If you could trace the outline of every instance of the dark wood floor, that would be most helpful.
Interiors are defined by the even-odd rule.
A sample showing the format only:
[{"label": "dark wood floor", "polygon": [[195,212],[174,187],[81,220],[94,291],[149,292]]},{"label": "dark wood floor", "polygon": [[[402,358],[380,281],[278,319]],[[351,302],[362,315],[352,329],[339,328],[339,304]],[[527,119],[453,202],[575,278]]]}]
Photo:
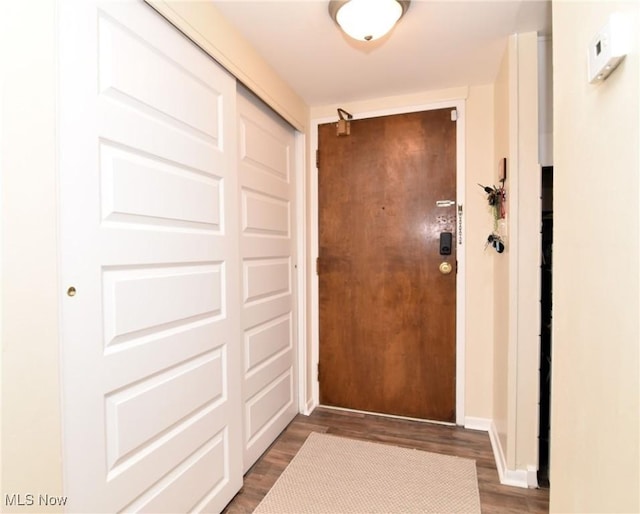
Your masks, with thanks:
[{"label": "dark wood floor", "polygon": [[312,431],[371,441],[473,459],[476,463],[482,512],[486,514],[493,513],[548,513],[549,489],[524,489],[500,485],[488,433],[453,427],[322,408],[318,408],[309,416],[298,415],[267,451],[246,474],[243,487],[226,509],[225,513],[248,513],[252,512],[277,479]]}]

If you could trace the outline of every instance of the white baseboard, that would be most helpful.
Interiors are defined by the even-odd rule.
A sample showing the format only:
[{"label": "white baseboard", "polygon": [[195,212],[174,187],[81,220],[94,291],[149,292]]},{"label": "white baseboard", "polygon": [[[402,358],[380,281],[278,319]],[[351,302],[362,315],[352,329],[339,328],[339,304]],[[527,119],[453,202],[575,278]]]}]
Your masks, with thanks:
[{"label": "white baseboard", "polygon": [[506,485],[524,488],[538,488],[537,475],[537,469],[533,466],[528,466],[526,470],[511,470],[507,468],[505,456],[495,424],[490,418],[465,417],[465,429],[484,431],[489,432],[489,435],[501,485]]},{"label": "white baseboard", "polygon": [[305,403],[304,410],[300,413],[307,416],[310,415],[317,406],[314,400],[312,398]]},{"label": "white baseboard", "polygon": [[487,418],[469,417],[465,417],[464,426],[466,429],[484,431],[489,433],[491,425],[493,420]]},{"label": "white baseboard", "polygon": [[536,466],[532,466],[531,465],[527,466],[527,483],[529,488],[537,488],[539,487],[538,478],[538,470]]},{"label": "white baseboard", "polygon": [[504,453],[495,423],[491,421],[490,426],[489,435],[501,484],[506,485],[524,488],[538,488],[537,475],[537,469],[533,466],[528,466],[526,470],[517,469],[515,470],[508,469]]}]

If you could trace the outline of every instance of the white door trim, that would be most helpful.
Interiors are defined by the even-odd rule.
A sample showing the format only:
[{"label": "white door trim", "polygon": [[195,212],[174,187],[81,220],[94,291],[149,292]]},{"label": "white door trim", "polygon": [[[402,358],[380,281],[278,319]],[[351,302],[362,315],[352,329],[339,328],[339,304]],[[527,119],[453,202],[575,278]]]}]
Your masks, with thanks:
[{"label": "white door trim", "polygon": [[[357,113],[354,119],[363,119],[375,117],[447,108],[457,109],[457,122],[456,139],[457,199],[458,207],[463,206],[462,216],[457,217],[456,231],[458,244],[457,252],[458,272],[456,291],[456,425],[464,425],[465,357],[465,301],[466,297],[465,278],[465,248],[466,238],[464,218],[466,166],[465,153],[465,107],[466,103],[464,99],[455,100]],[[310,151],[308,166],[311,171],[310,184],[310,222],[311,254],[308,262],[314,263],[318,257],[319,250],[318,231],[318,178],[315,157],[318,146],[318,125],[337,121],[334,117],[312,119],[310,125]],[[311,315],[309,322],[311,330],[311,363],[310,370],[317,370],[319,359],[319,283],[317,274],[311,269],[310,311]],[[309,414],[319,403],[319,384],[316,373],[312,373],[312,403],[301,407],[301,412]]]},{"label": "white door trim", "polygon": [[295,340],[297,341],[297,363],[295,377],[298,394],[298,411],[307,414],[311,412],[307,410],[307,386],[308,362],[307,325],[308,321],[307,312],[307,239],[306,235],[307,229],[307,206],[306,195],[308,178],[305,167],[306,153],[306,134],[296,130],[295,135],[295,155],[294,172],[296,176],[296,204],[294,226],[296,233],[296,260],[294,264],[296,283],[297,332]]}]

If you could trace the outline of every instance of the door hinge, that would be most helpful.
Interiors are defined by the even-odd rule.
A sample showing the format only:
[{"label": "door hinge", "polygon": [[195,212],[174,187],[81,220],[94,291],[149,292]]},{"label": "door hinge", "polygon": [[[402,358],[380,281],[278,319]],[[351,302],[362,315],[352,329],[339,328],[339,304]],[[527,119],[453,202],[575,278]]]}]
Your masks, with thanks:
[{"label": "door hinge", "polygon": [[456,259],[455,266],[455,271],[457,275],[458,272],[458,262]]},{"label": "door hinge", "polygon": [[317,368],[317,380],[320,381],[320,363],[318,363]]},{"label": "door hinge", "polygon": [[316,260],[316,275],[319,275],[319,257],[317,257]]},{"label": "door hinge", "polygon": [[453,109],[451,112],[451,121],[457,121],[458,117],[457,109]]},{"label": "door hinge", "polygon": [[319,168],[319,151],[317,148],[316,153],[316,168],[320,169]]}]

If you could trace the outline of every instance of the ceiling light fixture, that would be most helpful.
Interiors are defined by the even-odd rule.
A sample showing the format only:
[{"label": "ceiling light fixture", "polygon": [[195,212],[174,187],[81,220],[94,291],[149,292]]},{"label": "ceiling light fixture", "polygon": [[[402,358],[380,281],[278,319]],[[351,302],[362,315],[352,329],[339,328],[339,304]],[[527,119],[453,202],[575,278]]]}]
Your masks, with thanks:
[{"label": "ceiling light fixture", "polygon": [[388,33],[408,9],[411,0],[330,0],[329,5],[329,12],[331,16],[347,35],[355,39],[363,41],[369,41],[377,39]]}]

